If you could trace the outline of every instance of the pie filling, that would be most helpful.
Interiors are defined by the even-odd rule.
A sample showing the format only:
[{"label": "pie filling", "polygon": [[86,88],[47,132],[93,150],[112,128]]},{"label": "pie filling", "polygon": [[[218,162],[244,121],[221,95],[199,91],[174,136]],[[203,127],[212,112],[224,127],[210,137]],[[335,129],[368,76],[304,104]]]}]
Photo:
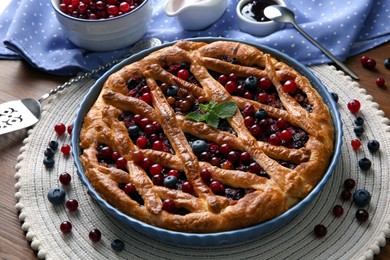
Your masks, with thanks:
[{"label": "pie filling", "polygon": [[[110,76],[103,88],[102,93],[86,118],[81,135],[81,145],[83,152],[80,156],[87,176],[96,190],[110,203],[128,215],[156,226],[186,232],[214,232],[235,229],[257,224],[280,215],[290,207],[289,202],[304,198],[323,176],[333,150],[333,125],[327,108],[321,98],[306,79],[290,67],[247,45],[233,42],[195,43],[185,41],[153,53],[142,60],[129,65]],[[206,114],[205,108],[211,101],[216,103],[233,102],[238,106],[236,112],[225,118],[218,118],[216,125],[208,125],[207,120],[194,121],[188,114],[196,113],[201,116]]]}]

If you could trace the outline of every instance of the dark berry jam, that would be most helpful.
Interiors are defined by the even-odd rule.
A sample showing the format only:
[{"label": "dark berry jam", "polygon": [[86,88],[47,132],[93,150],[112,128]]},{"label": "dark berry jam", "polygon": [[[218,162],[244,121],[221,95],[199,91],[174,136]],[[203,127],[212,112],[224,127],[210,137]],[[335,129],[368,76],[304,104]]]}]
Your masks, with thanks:
[{"label": "dark berry jam", "polygon": [[263,22],[270,21],[264,14],[264,9],[269,6],[272,5],[276,5],[277,3],[273,1],[269,0],[252,0],[247,3],[242,7],[241,12],[244,17],[252,21]]}]

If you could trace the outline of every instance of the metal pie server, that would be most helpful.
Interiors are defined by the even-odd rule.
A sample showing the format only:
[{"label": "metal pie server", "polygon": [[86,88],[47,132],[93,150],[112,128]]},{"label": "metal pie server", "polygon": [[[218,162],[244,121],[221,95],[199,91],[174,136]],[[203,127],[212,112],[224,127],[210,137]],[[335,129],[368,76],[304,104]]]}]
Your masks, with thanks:
[{"label": "metal pie server", "polygon": [[122,60],[132,55],[141,51],[152,47],[161,45],[162,42],[156,38],[146,38],[136,43],[133,47],[123,58],[115,60],[90,72],[80,75],[61,85],[40,97],[38,100],[31,98],[11,101],[0,104],[0,135],[8,133],[31,126],[37,123],[41,116],[41,103],[50,96],[69,87],[73,84],[96,75],[97,74],[111,67]]}]

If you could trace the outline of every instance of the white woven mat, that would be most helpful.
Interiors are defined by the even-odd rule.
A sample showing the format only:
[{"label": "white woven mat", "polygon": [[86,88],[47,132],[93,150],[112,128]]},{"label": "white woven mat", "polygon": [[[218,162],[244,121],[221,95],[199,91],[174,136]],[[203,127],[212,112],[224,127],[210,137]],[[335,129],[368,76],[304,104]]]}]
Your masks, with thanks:
[{"label": "white woven mat", "polygon": [[[60,144],[70,143],[69,134],[59,140],[52,127],[57,123],[72,124],[78,105],[93,80],[76,85],[56,97],[47,106],[40,122],[30,131],[18,158],[15,189],[17,202],[16,207],[20,212],[20,219],[23,223],[22,227],[32,247],[36,251],[39,258],[58,259],[238,259],[372,259],[386,243],[386,237],[390,237],[389,217],[390,187],[389,172],[390,130],[389,121],[368,94],[356,83],[335,68],[327,65],[323,65],[310,68],[331,91],[339,94],[338,104],[343,123],[344,133],[344,142],[340,161],[329,181],[317,198],[295,219],[271,234],[238,244],[213,248],[202,247],[174,246],[150,239],[118,223],[104,211],[87,195],[87,191],[78,178],[72,157],[66,158],[58,151],[55,157],[56,161],[53,169],[48,170],[43,166],[44,152],[50,140],[58,140]],[[361,225],[355,218],[356,207],[351,201],[343,202],[340,198],[343,181],[348,178],[356,179],[357,188],[364,188],[371,192],[372,200],[368,210],[370,216],[369,220]],[[69,172],[72,177],[72,183],[65,189],[67,199],[74,198],[79,201],[79,210],[75,213],[69,213],[64,205],[53,207],[47,199],[47,193],[50,188],[60,186],[58,175],[63,172]],[[362,108],[358,115],[365,119],[365,133],[362,138],[363,148],[356,152],[351,149],[350,141],[355,138],[353,128],[355,116],[347,110],[347,102],[352,99],[361,100]],[[380,152],[371,155],[366,147],[367,139],[377,139],[381,146]],[[329,229],[326,237],[319,239],[313,235],[313,229],[316,224],[323,224]],[[357,163],[364,155],[372,161],[372,168],[367,172],[360,171]],[[89,240],[88,233],[92,228],[99,228],[103,235],[100,242],[94,243]],[[112,250],[109,244],[117,237],[125,242],[125,249],[119,253]],[[60,223],[68,219],[73,225],[72,233],[65,235],[59,231]],[[341,204],[345,211],[343,217],[335,218],[332,214],[332,207],[337,204]]]}]

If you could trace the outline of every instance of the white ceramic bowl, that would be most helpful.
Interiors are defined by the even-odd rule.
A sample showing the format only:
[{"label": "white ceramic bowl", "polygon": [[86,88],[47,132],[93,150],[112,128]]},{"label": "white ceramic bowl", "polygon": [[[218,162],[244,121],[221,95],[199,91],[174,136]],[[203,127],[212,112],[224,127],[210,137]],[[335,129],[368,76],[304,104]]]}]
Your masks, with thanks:
[{"label": "white ceramic bowl", "polygon": [[[238,4],[237,3],[236,12],[238,21],[239,29],[244,32],[257,36],[265,36],[270,34],[281,28],[282,28],[283,24],[272,21],[257,21],[246,18],[242,13],[242,9],[248,2],[252,2],[254,0],[240,0]],[[286,6],[283,0],[271,0],[274,2],[279,5],[284,6]],[[257,0],[261,2],[263,0]]]},{"label": "white ceramic bowl", "polygon": [[148,24],[152,14],[152,0],[145,0],[139,7],[132,11],[123,15],[117,17],[99,20],[90,20],[75,18],[61,12],[59,8],[60,0],[51,0],[51,3],[54,9],[56,17],[62,26],[64,31],[71,42],[80,47],[86,49],[93,51],[108,51],[117,50],[129,46],[139,40],[146,32]]},{"label": "white ceramic bowl", "polygon": [[182,1],[176,0],[167,0],[164,9],[166,15],[171,16],[176,16],[178,20],[182,27],[186,30],[202,30],[206,28],[214,23],[222,16],[225,11],[227,7],[228,0],[201,0]]}]

